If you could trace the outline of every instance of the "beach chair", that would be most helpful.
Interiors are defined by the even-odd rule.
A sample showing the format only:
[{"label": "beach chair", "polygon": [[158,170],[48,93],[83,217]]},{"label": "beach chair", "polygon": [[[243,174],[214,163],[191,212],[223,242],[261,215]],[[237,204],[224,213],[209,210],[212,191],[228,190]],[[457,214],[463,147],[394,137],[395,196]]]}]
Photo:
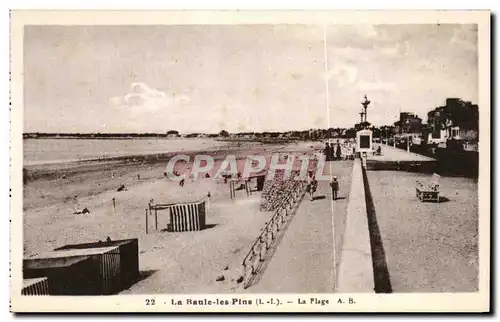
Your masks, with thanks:
[{"label": "beach chair", "polygon": [[438,174],[434,173],[430,182],[424,182],[420,180],[416,180],[416,195],[422,202],[427,201],[434,201],[439,203],[439,181],[440,177]]}]

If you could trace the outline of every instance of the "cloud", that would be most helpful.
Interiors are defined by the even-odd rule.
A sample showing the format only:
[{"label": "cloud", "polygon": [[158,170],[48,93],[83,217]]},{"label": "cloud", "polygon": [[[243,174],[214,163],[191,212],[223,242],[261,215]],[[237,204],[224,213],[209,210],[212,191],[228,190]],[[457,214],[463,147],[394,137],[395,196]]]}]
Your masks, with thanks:
[{"label": "cloud", "polygon": [[395,57],[399,55],[400,53],[400,46],[398,45],[394,45],[396,46],[377,46],[376,48],[381,55],[389,57]]},{"label": "cloud", "polygon": [[362,61],[370,60],[372,55],[371,51],[359,48],[349,46],[343,47],[338,47],[329,45],[327,51],[328,49],[328,60],[330,64],[340,61],[347,63],[355,64]]},{"label": "cloud", "polygon": [[140,82],[130,84],[130,92],[121,97],[117,96],[110,98],[110,104],[113,106],[117,106],[130,109],[134,111],[143,112],[141,111],[153,112],[168,108],[177,107],[190,102],[190,97],[185,94],[169,94],[148,86],[147,84]]},{"label": "cloud", "polygon": [[389,32],[390,28],[382,27],[381,25],[359,24],[354,25],[337,25],[329,26],[327,30],[327,36],[329,45],[339,48],[351,47],[359,49],[371,50],[378,46],[384,46],[382,47],[392,46],[401,40],[398,34],[396,34]]},{"label": "cloud", "polygon": [[304,41],[310,43],[319,42],[323,42],[324,38],[323,27],[322,25],[316,25],[294,24],[277,24],[272,27],[274,39],[279,40]]},{"label": "cloud", "polygon": [[378,91],[395,92],[399,89],[398,88],[397,84],[393,82],[375,81],[371,82],[365,81],[360,81],[357,85],[358,88],[363,91]]},{"label": "cloud", "polygon": [[358,24],[360,25],[356,25],[357,32],[360,36],[368,39],[377,38],[381,35],[379,33],[377,30],[374,26],[375,25],[368,25]]},{"label": "cloud", "polygon": [[330,69],[326,75],[326,79],[329,80],[333,79],[338,85],[340,87],[355,83],[357,79],[358,71],[357,67],[355,65],[344,63],[336,63],[332,69]]},{"label": "cloud", "polygon": [[473,25],[474,26],[468,25],[462,25],[459,27],[453,29],[453,35],[450,40],[450,44],[455,44],[461,47],[466,50],[471,51],[477,51],[477,27]]},{"label": "cloud", "polygon": [[122,104],[123,100],[123,98],[119,96],[115,96],[111,97],[109,101],[112,106],[118,106],[118,105]]}]

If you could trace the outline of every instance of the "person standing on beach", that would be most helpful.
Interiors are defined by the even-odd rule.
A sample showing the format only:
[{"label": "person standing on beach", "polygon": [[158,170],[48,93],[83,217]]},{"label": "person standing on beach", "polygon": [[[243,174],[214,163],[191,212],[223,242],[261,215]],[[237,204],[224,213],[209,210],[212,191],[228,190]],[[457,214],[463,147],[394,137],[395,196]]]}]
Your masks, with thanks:
[{"label": "person standing on beach", "polygon": [[206,197],[207,209],[209,212],[211,209],[211,195],[210,191],[209,191]]},{"label": "person standing on beach", "polygon": [[337,199],[338,195],[339,186],[339,182],[337,181],[337,177],[335,176],[333,176],[332,181],[331,179],[330,185],[332,193],[332,199],[335,200]]}]

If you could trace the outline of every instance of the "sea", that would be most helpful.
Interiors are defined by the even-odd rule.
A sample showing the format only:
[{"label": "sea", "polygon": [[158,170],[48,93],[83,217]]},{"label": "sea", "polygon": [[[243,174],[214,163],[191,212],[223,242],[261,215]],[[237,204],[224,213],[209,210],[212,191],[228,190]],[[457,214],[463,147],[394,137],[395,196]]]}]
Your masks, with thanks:
[{"label": "sea", "polygon": [[135,138],[131,139],[23,139],[23,160],[25,166],[61,163],[79,161],[101,159],[124,156],[141,155],[187,151],[199,151],[227,145],[229,142],[218,141],[210,139],[201,138],[191,139],[166,139]]}]

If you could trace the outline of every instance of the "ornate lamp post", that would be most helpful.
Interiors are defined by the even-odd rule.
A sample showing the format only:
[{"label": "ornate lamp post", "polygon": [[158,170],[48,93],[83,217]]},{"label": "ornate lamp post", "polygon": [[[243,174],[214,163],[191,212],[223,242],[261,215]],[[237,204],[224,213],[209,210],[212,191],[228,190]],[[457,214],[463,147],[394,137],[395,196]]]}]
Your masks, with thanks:
[{"label": "ornate lamp post", "polygon": [[363,107],[360,114],[361,118],[361,129],[357,133],[356,137],[357,145],[357,152],[362,160],[362,166],[366,168],[367,157],[368,153],[373,153],[373,139],[372,135],[373,135],[372,131],[368,129],[367,113],[367,109],[370,102],[365,94],[364,99],[361,103]]},{"label": "ornate lamp post", "polygon": [[364,97],[364,101],[361,103],[363,107],[364,121],[364,122],[362,121],[364,128],[367,128],[367,109],[370,102],[367,98],[366,94]]}]

